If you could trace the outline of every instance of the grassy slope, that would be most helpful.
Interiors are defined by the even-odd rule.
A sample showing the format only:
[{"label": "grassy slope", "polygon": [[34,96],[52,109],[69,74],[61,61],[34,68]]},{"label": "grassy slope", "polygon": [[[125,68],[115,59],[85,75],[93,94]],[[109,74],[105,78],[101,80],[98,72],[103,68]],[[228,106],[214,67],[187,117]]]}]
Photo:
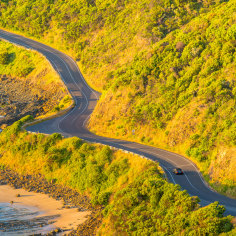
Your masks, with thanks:
[{"label": "grassy slope", "polygon": [[[115,133],[119,137],[146,143],[186,154],[196,162],[206,176],[210,176],[212,184],[217,185],[219,190],[235,197],[235,137],[235,30],[234,22],[235,12],[235,1],[231,0],[224,4],[217,1],[173,1],[169,0],[155,1],[149,0],[131,1],[68,1],[24,1],[14,0],[9,4],[2,2],[0,23],[4,27],[22,32],[38,38],[70,53],[79,60],[88,81],[99,90],[105,90],[90,123],[91,129],[100,134],[111,136]],[[131,133],[135,126],[135,136]],[[197,18],[200,13],[201,17]]]},{"label": "grassy slope", "polygon": [[[6,78],[10,78],[16,81],[23,86],[28,87],[29,95],[31,99],[43,102],[38,109],[41,111],[37,115],[37,117],[44,117],[52,114],[52,112],[56,112],[60,109],[63,109],[69,106],[71,103],[68,93],[65,87],[60,78],[46,59],[41,55],[39,53],[21,48],[7,42],[0,41],[0,59],[4,60],[4,55],[6,60],[0,63],[0,75],[5,75]],[[25,94],[21,94],[20,86],[16,92],[20,96],[24,98]]]},{"label": "grassy slope", "polygon": [[[194,20],[185,26],[169,35],[163,40],[154,45],[152,50],[143,51],[133,62],[131,66],[123,67],[113,73],[115,81],[103,95],[90,120],[90,127],[95,133],[111,136],[115,133],[117,137],[129,139],[176,151],[188,156],[196,162],[205,175],[210,175],[210,182],[219,190],[231,196],[236,197],[236,174],[234,170],[236,163],[236,118],[235,107],[236,95],[235,91],[236,65],[235,39],[236,35],[235,20],[235,13],[236,9],[235,2],[231,1],[217,9]],[[131,133],[135,128],[135,136]],[[182,44],[181,49],[177,47]]]},{"label": "grassy slope", "polygon": [[126,154],[120,151],[112,151],[108,147],[104,146],[85,143],[76,137],[63,139],[60,134],[55,134],[48,136],[41,134],[30,134],[25,131],[21,131],[21,125],[31,118],[28,116],[8,127],[0,134],[0,164],[2,168],[7,167],[15,171],[20,174],[40,174],[44,176],[48,179],[53,179],[58,183],[71,187],[89,196],[93,204],[102,204],[104,207],[104,217],[102,225],[99,230],[98,234],[107,235],[127,235],[131,233],[141,235],[152,235],[156,234],[175,235],[204,235],[209,233],[216,235],[221,233],[230,231],[232,227],[230,223],[231,217],[223,217],[224,208],[215,203],[203,208],[199,208],[198,203],[198,199],[194,197],[190,197],[186,191],[180,191],[180,187],[167,182],[163,177],[160,169],[157,163],[130,154]]},{"label": "grassy slope", "polygon": [[0,23],[2,27],[23,33],[40,39],[62,50],[65,50],[73,55],[77,60],[81,60],[81,64],[88,79],[96,89],[101,90],[105,86],[110,78],[110,71],[120,68],[120,66],[132,61],[137,52],[143,49],[149,47],[154,43],[165,37],[168,33],[182,26],[187,22],[201,13],[209,10],[216,5],[218,1],[211,1],[197,2],[192,0],[186,1],[161,0],[157,2],[152,0],[143,0],[113,1],[107,0],[103,1],[71,0],[66,2],[62,0],[55,1],[51,0],[36,0],[30,1],[13,0],[1,2],[1,14]]}]

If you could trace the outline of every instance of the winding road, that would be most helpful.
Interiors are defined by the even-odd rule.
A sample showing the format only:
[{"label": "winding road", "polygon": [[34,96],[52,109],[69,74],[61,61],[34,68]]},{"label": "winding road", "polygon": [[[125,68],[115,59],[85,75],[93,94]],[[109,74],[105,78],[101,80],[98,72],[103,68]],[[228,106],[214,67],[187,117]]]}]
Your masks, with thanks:
[{"label": "winding road", "polygon": [[[170,182],[180,185],[182,189],[186,189],[190,195],[197,196],[199,197],[203,206],[213,202],[217,201],[226,207],[226,214],[230,214],[236,216],[236,200],[228,198],[215,192],[208,187],[194,163],[182,156],[171,152],[156,148],[132,142],[98,136],[88,131],[85,125],[99,98],[100,94],[89,87],[85,81],[77,65],[73,59],[67,55],[46,45],[19,35],[0,30],[0,38],[24,47],[26,48],[33,49],[43,54],[50,62],[54,68],[60,75],[75,101],[75,107],[66,114],[60,117],[49,120],[27,128],[28,131],[45,133],[49,134],[57,132],[67,137],[72,136],[77,136],[87,141],[100,143],[131,152],[132,152],[158,162],[164,170]],[[174,175],[171,170],[176,167],[179,167],[183,169],[185,175]]]}]

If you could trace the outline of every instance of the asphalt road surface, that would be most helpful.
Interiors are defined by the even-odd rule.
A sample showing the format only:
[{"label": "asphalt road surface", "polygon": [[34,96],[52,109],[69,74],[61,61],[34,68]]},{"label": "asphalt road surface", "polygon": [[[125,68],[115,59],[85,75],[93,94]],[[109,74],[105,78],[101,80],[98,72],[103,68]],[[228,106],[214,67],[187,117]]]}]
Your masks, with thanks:
[{"label": "asphalt road surface", "polygon": [[[36,50],[44,55],[51,63],[54,68],[60,75],[75,101],[76,106],[69,112],[65,115],[27,128],[27,130],[34,132],[39,132],[49,134],[57,132],[60,133],[66,137],[73,136],[77,136],[87,141],[100,143],[135,153],[158,162],[164,170],[170,182],[180,185],[182,189],[187,190],[190,195],[197,196],[199,197],[203,206],[216,201],[222,204],[226,207],[226,214],[230,214],[236,216],[236,200],[234,199],[228,198],[215,192],[208,187],[194,163],[182,156],[168,151],[132,142],[98,136],[90,132],[86,128],[86,123],[96,104],[100,94],[89,87],[85,81],[77,65],[72,58],[57,50],[38,42],[15,34],[0,30],[0,38],[22,46],[26,48],[30,48]],[[184,175],[174,175],[172,171],[174,167],[179,167],[184,171]]]}]

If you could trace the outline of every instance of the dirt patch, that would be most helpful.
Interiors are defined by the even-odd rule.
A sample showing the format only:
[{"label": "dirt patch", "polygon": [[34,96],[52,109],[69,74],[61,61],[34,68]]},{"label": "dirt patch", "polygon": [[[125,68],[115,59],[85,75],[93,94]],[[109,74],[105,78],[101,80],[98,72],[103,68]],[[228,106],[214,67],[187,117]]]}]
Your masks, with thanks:
[{"label": "dirt patch", "polygon": [[35,117],[43,115],[52,110],[67,93],[62,89],[58,89],[58,85],[53,83],[49,85],[46,84],[45,81],[40,81],[40,78],[35,79],[31,78],[15,78],[4,75],[0,75],[0,116],[5,116],[2,118],[0,118],[0,126],[5,125],[3,124],[9,125],[27,115],[31,115]]}]

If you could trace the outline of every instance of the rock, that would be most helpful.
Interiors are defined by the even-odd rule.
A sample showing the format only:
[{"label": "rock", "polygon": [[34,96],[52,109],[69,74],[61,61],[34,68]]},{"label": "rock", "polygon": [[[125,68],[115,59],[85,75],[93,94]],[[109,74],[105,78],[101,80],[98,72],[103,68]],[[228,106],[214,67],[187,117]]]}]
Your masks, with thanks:
[{"label": "rock", "polygon": [[[77,230],[73,230],[69,235],[94,235],[101,222],[102,217],[100,216],[103,208],[99,207],[94,208],[90,203],[90,199],[86,196],[82,195],[78,192],[70,188],[49,182],[41,175],[18,175],[15,171],[5,168],[4,170],[0,170],[0,184],[4,182],[11,185],[15,188],[24,188],[25,190],[38,191],[46,194],[50,194],[56,200],[60,195],[60,199],[63,199],[64,203],[64,208],[68,208],[77,207],[79,211],[91,211],[92,213],[82,225],[79,225]],[[52,223],[54,219],[46,219],[48,220],[38,225],[43,227],[44,225]],[[51,232],[47,235],[56,235],[56,232]],[[60,228],[55,230],[61,230]]]}]

